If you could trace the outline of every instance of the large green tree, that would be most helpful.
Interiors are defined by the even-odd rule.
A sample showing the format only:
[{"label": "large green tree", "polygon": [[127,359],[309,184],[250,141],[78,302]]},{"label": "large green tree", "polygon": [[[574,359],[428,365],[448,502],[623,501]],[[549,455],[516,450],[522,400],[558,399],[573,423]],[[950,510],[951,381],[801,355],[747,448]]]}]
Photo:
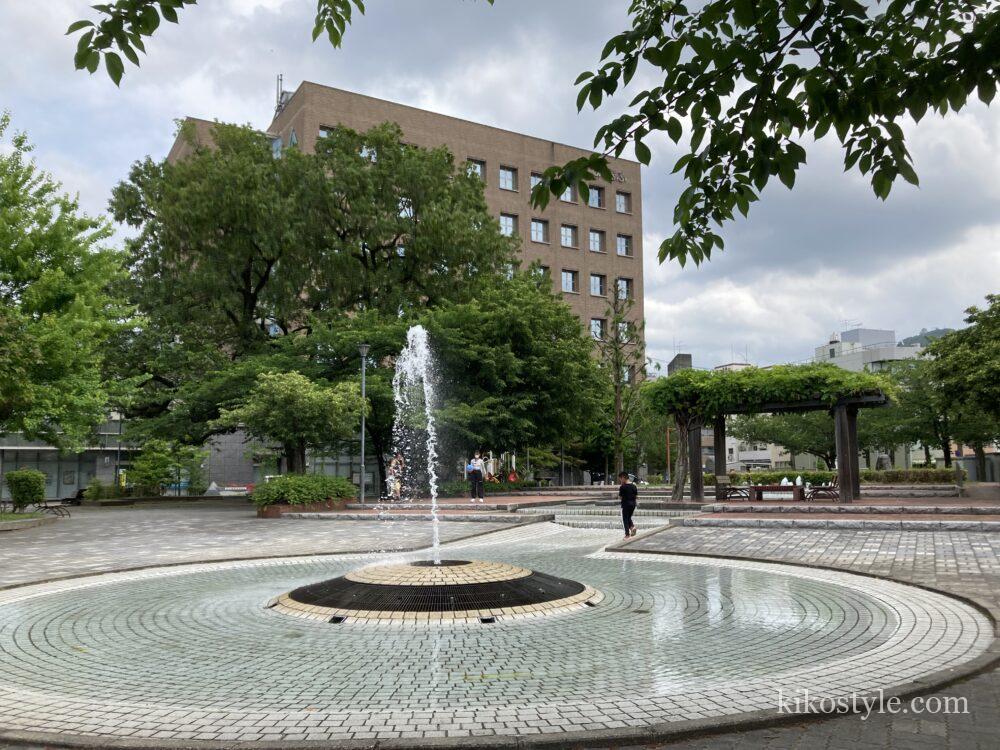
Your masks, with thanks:
[{"label": "large green tree", "polygon": [[112,233],[107,222],[81,214],[77,200],[61,192],[61,186],[31,160],[31,146],[23,132],[6,139],[11,117],[0,112],[0,432],[18,432],[69,448],[83,444],[95,425],[105,418],[109,402],[118,400],[116,387],[102,379],[103,343],[110,334],[128,322],[129,310],[110,291],[110,285],[123,274],[122,255],[103,246]]},{"label": "large green tree", "polygon": [[352,382],[327,385],[315,382],[299,372],[260,373],[254,385],[233,409],[224,409],[216,424],[224,428],[245,430],[249,435],[280,449],[289,473],[305,473],[307,451],[323,451],[331,448],[351,434],[365,409],[358,386]]},{"label": "large green tree", "polygon": [[[216,420],[222,407],[231,407],[263,371],[295,371],[323,379],[353,377],[358,369],[356,350],[329,356],[338,332],[352,342],[366,335],[359,322],[399,329],[392,321],[445,299],[467,300],[513,261],[515,246],[486,210],[482,182],[456,164],[447,149],[421,149],[403,143],[397,125],[382,125],[362,134],[339,128],[320,140],[313,155],[289,148],[276,158],[266,137],[248,128],[219,124],[213,130],[210,144],[193,143],[193,153],[175,163],[146,160],[135,165],[128,179],[115,189],[112,205],[116,217],[138,230],[128,245],[132,274],[126,288],[144,314],[144,323],[119,335],[115,368],[148,373],[149,378],[130,414],[144,418],[146,430],[171,439],[199,442],[225,427]],[[378,398],[373,423],[380,437],[388,420],[384,383],[376,377],[372,391]]]},{"label": "large green tree", "polygon": [[461,452],[481,448],[496,452],[568,444],[582,436],[590,423],[596,419],[608,385],[600,373],[590,337],[567,304],[553,293],[549,276],[528,271],[483,288],[474,300],[458,303],[446,302],[422,316],[439,361],[443,403],[439,422]]},{"label": "large green tree", "polygon": [[814,411],[812,412],[776,414],[762,414],[742,416],[731,420],[727,431],[739,440],[749,443],[773,443],[781,446],[793,454],[810,454],[824,461],[827,467],[833,467],[836,459],[836,450],[833,419],[827,412]]}]

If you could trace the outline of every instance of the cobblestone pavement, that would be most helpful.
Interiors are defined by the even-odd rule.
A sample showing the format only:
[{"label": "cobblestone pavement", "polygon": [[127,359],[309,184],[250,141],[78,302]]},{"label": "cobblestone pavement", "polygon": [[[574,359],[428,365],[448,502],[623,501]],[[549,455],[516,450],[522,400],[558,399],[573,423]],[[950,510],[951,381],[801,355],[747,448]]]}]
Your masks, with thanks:
[{"label": "cobblestone pavement", "polygon": [[[633,540],[629,547],[649,551],[721,555],[839,567],[936,587],[969,597],[991,611],[996,618],[1000,611],[1000,539],[996,535],[958,532],[911,532],[679,527]],[[748,747],[770,750],[861,750],[880,748],[952,750],[995,750],[1000,744],[1000,672],[993,670],[931,694],[940,698],[967,698],[969,714],[871,715],[864,721],[855,715],[668,744],[670,750],[700,750]]]},{"label": "cobblestone pavement", "polygon": [[775,709],[776,691],[831,696],[907,683],[924,674],[954,666],[982,653],[992,640],[992,623],[976,610],[946,597],[895,583],[834,572],[745,561],[715,561],[601,551],[618,534],[539,524],[449,544],[445,555],[463,559],[497,559],[594,585],[606,596],[597,608],[544,618],[446,627],[334,624],[290,618],[263,606],[275,594],[376,561],[415,559],[420,555],[349,555],[203,564],[110,574],[0,591],[0,704],[5,728],[136,739],[276,741],[419,738],[546,734],[617,729]]},{"label": "cobblestone pavement", "polygon": [[[403,522],[347,521],[333,524],[291,519],[257,519],[251,506],[227,506],[195,507],[187,506],[157,508],[74,508],[72,518],[32,529],[0,533],[0,587],[33,581],[158,564],[238,558],[377,550],[407,549],[431,544],[430,525]],[[441,537],[446,541],[501,528],[509,528],[508,524],[450,522],[441,525]]]}]

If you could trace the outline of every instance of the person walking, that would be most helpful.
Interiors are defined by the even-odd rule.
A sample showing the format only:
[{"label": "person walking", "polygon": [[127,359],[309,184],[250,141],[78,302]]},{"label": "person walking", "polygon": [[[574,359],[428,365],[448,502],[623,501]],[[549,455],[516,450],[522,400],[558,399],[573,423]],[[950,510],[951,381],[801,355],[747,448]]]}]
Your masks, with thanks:
[{"label": "person walking", "polygon": [[471,486],[471,497],[470,502],[474,503],[478,501],[480,503],[484,503],[484,480],[486,472],[486,465],[484,460],[482,459],[480,451],[476,450],[468,465],[470,486]]},{"label": "person walking", "polygon": [[632,521],[632,517],[637,505],[637,500],[638,490],[636,485],[631,481],[628,473],[623,471],[619,473],[618,477],[620,482],[619,495],[624,531],[626,540],[631,537],[636,535],[637,529]]}]

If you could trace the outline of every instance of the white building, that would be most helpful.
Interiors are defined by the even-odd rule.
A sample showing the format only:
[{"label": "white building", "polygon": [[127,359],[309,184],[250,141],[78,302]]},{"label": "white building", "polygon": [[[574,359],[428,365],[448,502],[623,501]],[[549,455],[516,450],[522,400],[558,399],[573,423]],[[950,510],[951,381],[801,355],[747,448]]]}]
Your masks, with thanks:
[{"label": "white building", "polygon": [[860,372],[864,370],[877,371],[884,368],[888,362],[916,358],[923,348],[919,345],[907,346],[897,345],[895,331],[890,330],[862,328],[858,327],[830,335],[829,343],[815,348],[814,362],[829,362],[847,370]]}]

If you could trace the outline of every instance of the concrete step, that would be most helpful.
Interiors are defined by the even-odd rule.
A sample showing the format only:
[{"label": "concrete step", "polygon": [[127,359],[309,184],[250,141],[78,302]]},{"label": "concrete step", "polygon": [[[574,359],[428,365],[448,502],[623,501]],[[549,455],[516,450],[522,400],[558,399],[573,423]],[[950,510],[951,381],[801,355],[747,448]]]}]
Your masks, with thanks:
[{"label": "concrete step", "polygon": [[745,503],[741,504],[710,504],[702,506],[702,513],[754,513],[767,514],[810,513],[868,515],[933,514],[948,515],[1000,515],[1000,506],[933,505],[929,504],[913,505],[868,505],[853,503],[833,505],[826,504],[767,505]]},{"label": "concrete step", "polygon": [[[620,506],[608,507],[585,506],[581,507],[567,505],[565,506],[551,506],[544,508],[527,508],[518,510],[518,514],[530,515],[555,513],[557,517],[576,516],[620,518]],[[640,518],[661,518],[680,517],[694,515],[700,512],[700,508],[696,509],[670,509],[648,508],[641,506],[634,512],[633,517]]]},{"label": "concrete step", "polygon": [[958,531],[1000,533],[1000,521],[934,520],[818,519],[780,518],[769,519],[753,518],[742,519],[724,518],[702,518],[683,518],[677,522],[685,527],[759,528],[774,529],[808,529],[882,531]]},{"label": "concrete step", "polygon": [[[391,512],[376,513],[368,512],[351,512],[314,513],[284,513],[280,518],[322,521],[392,521],[425,522],[433,520],[430,513],[417,512],[413,513]],[[482,522],[516,524],[550,521],[554,519],[554,514],[521,515],[503,512],[503,513],[479,512],[475,513],[444,513],[437,515],[440,522]]]},{"label": "concrete step", "polygon": [[[604,529],[622,530],[622,524],[620,519],[612,518],[573,516],[557,516],[553,519],[556,524],[571,528]],[[676,519],[664,518],[634,518],[634,522],[637,528],[644,529],[658,528],[674,523]]]}]

